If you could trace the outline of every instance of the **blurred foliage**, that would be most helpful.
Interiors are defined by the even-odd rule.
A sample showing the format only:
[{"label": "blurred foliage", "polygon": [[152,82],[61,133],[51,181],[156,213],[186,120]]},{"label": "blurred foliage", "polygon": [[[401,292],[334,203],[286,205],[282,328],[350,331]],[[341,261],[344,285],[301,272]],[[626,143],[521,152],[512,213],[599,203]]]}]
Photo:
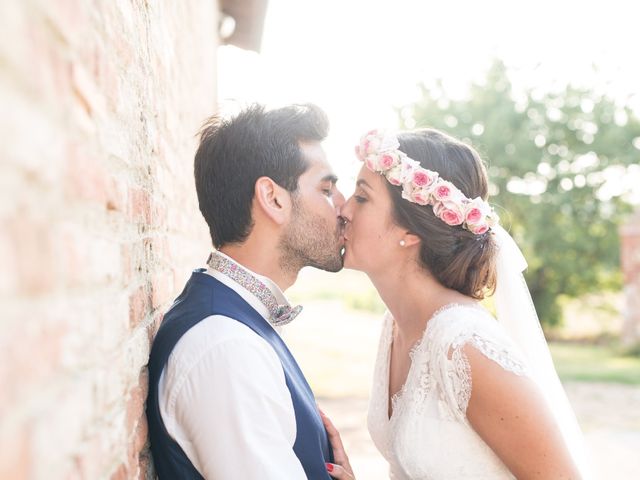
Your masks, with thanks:
[{"label": "blurred foliage", "polygon": [[343,300],[346,306],[351,309],[365,311],[381,315],[385,312],[386,308],[379,295],[375,289],[371,288],[358,292],[346,292],[342,297]]},{"label": "blurred foliage", "polygon": [[628,107],[617,105],[612,99],[590,90],[566,86],[561,92],[543,92],[531,90],[520,93],[514,92],[504,63],[495,61],[482,84],[473,84],[463,100],[449,98],[440,82],[432,88],[421,86],[422,98],[414,104],[403,107],[399,112],[403,128],[430,127],[439,129],[473,145],[487,163],[491,186],[491,203],[495,205],[504,227],[510,231],[522,249],[529,262],[526,278],[543,325],[553,325],[562,321],[558,296],[578,297],[584,293],[621,288],[618,226],[631,207],[625,200],[626,193],[616,188],[615,179],[626,175],[628,166],[636,169],[640,158],[640,122]]},{"label": "blurred foliage", "polygon": [[289,300],[295,303],[306,303],[318,301],[339,301],[343,303],[345,307],[355,310],[367,312],[379,315],[383,314],[386,308],[379,295],[373,287],[366,284],[358,289],[342,289],[338,287],[320,289],[302,292],[296,292],[288,295]]}]

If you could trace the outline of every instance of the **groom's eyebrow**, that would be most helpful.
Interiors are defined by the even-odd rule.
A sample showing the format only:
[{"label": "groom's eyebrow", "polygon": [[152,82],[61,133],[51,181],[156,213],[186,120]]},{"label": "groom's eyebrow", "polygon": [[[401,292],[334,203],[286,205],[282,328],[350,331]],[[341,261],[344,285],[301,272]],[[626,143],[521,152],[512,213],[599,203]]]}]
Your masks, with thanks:
[{"label": "groom's eyebrow", "polygon": [[332,184],[336,184],[338,180],[338,177],[334,174],[327,174],[329,175],[325,175],[321,180],[321,182],[331,182]]}]

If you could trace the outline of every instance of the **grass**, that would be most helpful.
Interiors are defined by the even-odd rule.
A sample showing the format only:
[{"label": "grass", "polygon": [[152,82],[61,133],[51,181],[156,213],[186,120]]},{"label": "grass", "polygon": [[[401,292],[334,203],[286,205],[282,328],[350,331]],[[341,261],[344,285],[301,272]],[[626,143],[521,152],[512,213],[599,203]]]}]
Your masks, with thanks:
[{"label": "grass", "polygon": [[640,357],[622,354],[614,346],[585,344],[581,343],[562,343],[552,342],[550,347],[556,368],[560,377],[563,381],[606,382],[633,385],[640,385]]}]

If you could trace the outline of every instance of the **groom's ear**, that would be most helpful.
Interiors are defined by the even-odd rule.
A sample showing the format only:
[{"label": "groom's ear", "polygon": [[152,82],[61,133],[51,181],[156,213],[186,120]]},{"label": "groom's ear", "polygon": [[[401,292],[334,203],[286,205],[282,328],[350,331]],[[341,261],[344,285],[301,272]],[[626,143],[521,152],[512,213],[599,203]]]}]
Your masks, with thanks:
[{"label": "groom's ear", "polygon": [[255,184],[254,198],[258,206],[263,213],[274,222],[279,225],[285,224],[289,219],[291,208],[291,202],[290,193],[285,189],[279,185],[269,177],[259,177]]}]

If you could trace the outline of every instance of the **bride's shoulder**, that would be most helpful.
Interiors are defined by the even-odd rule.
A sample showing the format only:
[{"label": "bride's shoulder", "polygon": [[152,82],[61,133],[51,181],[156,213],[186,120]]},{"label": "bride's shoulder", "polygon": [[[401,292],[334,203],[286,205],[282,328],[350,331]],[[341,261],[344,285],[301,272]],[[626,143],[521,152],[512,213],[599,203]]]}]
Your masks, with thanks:
[{"label": "bride's shoulder", "polygon": [[440,338],[434,338],[450,355],[452,351],[460,350],[466,347],[471,347],[492,361],[499,364],[505,369],[521,375],[526,375],[528,368],[522,352],[492,314],[484,308],[477,306],[463,306],[449,310],[440,318],[439,325],[441,331]]},{"label": "bride's shoulder", "polygon": [[443,345],[448,345],[454,347],[469,343],[486,345],[490,344],[495,347],[511,350],[515,347],[511,338],[493,315],[485,308],[479,305],[471,305],[458,304],[444,307],[441,312],[432,319],[432,330],[429,334],[432,342]]},{"label": "bride's shoulder", "polygon": [[434,314],[430,322],[435,335],[450,338],[463,334],[484,334],[493,336],[500,333],[500,329],[496,320],[489,311],[481,306],[473,304],[450,304],[442,308]]}]

